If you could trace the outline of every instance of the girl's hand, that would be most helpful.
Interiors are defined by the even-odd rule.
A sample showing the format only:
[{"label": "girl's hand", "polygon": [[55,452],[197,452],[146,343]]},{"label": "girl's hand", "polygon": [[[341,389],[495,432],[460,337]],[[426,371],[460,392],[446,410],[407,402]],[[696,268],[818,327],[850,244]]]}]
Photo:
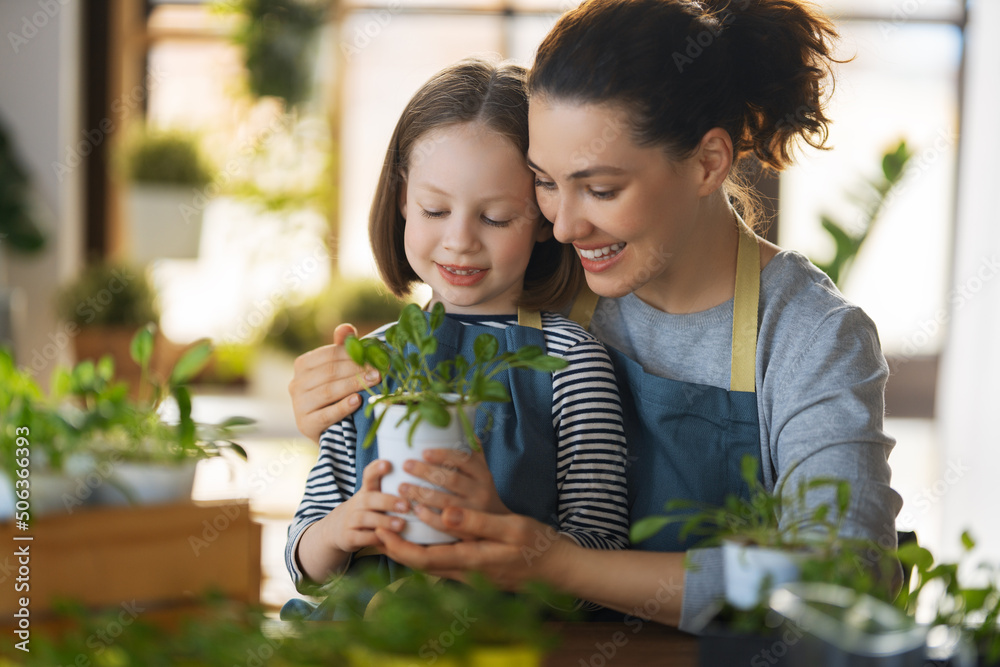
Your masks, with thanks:
[{"label": "girl's hand", "polygon": [[413,484],[400,484],[399,492],[402,497],[416,505],[416,513],[423,521],[440,530],[451,531],[442,524],[438,512],[448,507],[461,507],[498,514],[509,514],[509,510],[500,499],[482,451],[472,453],[445,449],[431,449],[424,452],[423,461],[409,460],[403,464],[406,472],[445,489],[448,493]]},{"label": "girl's hand", "polygon": [[381,546],[381,542],[374,531],[380,529],[394,533],[400,531],[404,526],[404,520],[385,514],[391,511],[405,514],[409,509],[408,503],[400,498],[380,492],[381,478],[391,470],[391,466],[387,461],[375,460],[364,469],[361,487],[351,498],[341,504],[329,515],[330,521],[328,529],[331,540],[336,549],[348,554],[367,546]]},{"label": "girl's hand", "polygon": [[[552,527],[525,516],[511,513],[502,515],[452,507],[444,511],[441,517],[444,528],[451,534],[472,537],[470,541],[428,546],[417,545],[403,539],[395,533],[377,529],[376,534],[383,544],[386,555],[402,564],[440,576],[463,581],[469,572],[481,572],[497,585],[507,590],[518,590],[526,581],[542,581],[561,588],[563,576],[573,568],[574,553],[579,547]],[[427,520],[422,512],[419,518]]]},{"label": "girl's hand", "polygon": [[361,404],[361,397],[358,392],[381,381],[378,372],[371,368],[362,379],[363,368],[353,363],[342,346],[348,335],[357,333],[351,324],[341,324],[334,330],[334,344],[323,346],[299,356],[294,363],[294,377],[288,387],[297,427],[309,439],[318,442],[321,434],[331,424],[338,423],[354,412]]}]

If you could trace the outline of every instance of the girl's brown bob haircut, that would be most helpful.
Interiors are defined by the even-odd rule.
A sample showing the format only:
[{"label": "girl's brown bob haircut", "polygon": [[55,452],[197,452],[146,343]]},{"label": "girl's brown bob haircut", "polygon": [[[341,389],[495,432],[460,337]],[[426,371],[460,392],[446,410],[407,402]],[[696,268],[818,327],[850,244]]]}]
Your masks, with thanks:
[{"label": "girl's brown bob haircut", "polygon": [[[406,260],[404,245],[405,220],[399,211],[400,189],[404,187],[408,168],[423,156],[410,154],[416,142],[427,132],[450,125],[472,122],[480,123],[505,137],[526,156],[528,141],[527,70],[513,63],[495,62],[476,57],[463,60],[439,72],[421,87],[406,106],[393,132],[377,187],[369,220],[370,242],[381,278],[396,297],[405,297],[420,279]],[[550,238],[547,242],[536,243],[525,274],[523,291],[517,305],[533,310],[558,310],[575,296],[583,280],[582,267],[572,247]],[[542,217],[532,200],[533,214]]]}]

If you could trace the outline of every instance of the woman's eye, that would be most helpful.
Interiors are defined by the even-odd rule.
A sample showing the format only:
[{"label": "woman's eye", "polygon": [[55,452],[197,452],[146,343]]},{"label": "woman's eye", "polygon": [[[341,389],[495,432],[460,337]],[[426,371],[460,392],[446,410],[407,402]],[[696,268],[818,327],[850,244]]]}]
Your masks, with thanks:
[{"label": "woman's eye", "polygon": [[424,217],[431,218],[440,218],[444,217],[447,213],[447,211],[429,211],[425,209],[421,209],[421,212]]},{"label": "woman's eye", "polygon": [[488,217],[484,215],[481,219],[488,225],[498,227],[505,227],[509,225],[511,221],[510,219],[506,220],[495,220]]},{"label": "woman's eye", "polygon": [[544,181],[538,178],[536,178],[534,182],[536,188],[539,188],[547,190],[552,190],[555,186],[554,182],[548,181]]},{"label": "woman's eye", "polygon": [[590,189],[589,191],[591,195],[595,198],[599,200],[609,200],[613,199],[617,194],[617,190],[598,190]]}]

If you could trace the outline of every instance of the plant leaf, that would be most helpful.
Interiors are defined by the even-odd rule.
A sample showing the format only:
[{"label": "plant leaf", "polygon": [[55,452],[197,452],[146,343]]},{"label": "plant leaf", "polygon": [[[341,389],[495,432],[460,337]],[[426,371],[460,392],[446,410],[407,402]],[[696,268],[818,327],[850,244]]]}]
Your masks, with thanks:
[{"label": "plant leaf", "polygon": [[170,385],[180,385],[187,382],[205,367],[213,351],[210,343],[206,342],[202,342],[186,352],[177,363],[174,367],[170,377]]},{"label": "plant leaf", "polygon": [[443,323],[445,318],[445,308],[442,302],[438,302],[432,307],[430,321],[430,329],[433,331],[437,330]]},{"label": "plant leaf", "polygon": [[426,400],[419,403],[419,411],[421,416],[427,421],[433,425],[442,428],[447,427],[450,422],[450,416],[447,409],[441,404],[435,401]]},{"label": "plant leaf", "polygon": [[130,343],[130,357],[142,368],[148,367],[152,356],[154,342],[153,329],[153,325],[147,325],[136,332]]},{"label": "plant leaf", "polygon": [[525,366],[533,370],[549,372],[562,369],[568,366],[569,362],[567,360],[548,355],[528,359],[524,363]]},{"label": "plant leaf", "polygon": [[632,524],[630,531],[630,539],[633,544],[638,544],[654,536],[671,521],[668,517],[656,516],[643,518]]},{"label": "plant leaf", "polygon": [[370,345],[364,349],[364,360],[370,365],[378,370],[384,376],[390,368],[390,358],[388,352],[380,345]]},{"label": "plant leaf", "polygon": [[499,351],[499,344],[496,337],[487,333],[478,335],[474,342],[474,347],[475,361],[478,363],[484,363],[495,358]]},{"label": "plant leaf", "polygon": [[898,547],[896,554],[904,566],[911,567],[916,566],[920,572],[927,572],[933,564],[934,560],[931,552],[915,543],[911,542]]},{"label": "plant leaf", "polygon": [[345,350],[354,363],[360,365],[364,365],[365,350],[363,345],[359,339],[352,335],[346,339],[344,344]]},{"label": "plant leaf", "polygon": [[496,380],[490,380],[483,383],[478,392],[481,400],[487,402],[509,402],[511,398],[503,383]]},{"label": "plant leaf", "polygon": [[968,531],[964,531],[961,535],[961,541],[963,546],[966,551],[971,551],[975,546],[975,541],[972,537]]}]

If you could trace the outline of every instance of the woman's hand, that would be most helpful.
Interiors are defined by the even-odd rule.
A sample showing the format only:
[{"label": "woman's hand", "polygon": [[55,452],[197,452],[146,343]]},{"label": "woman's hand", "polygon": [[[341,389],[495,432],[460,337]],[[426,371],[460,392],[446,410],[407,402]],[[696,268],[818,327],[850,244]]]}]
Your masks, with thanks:
[{"label": "woman's hand", "polygon": [[[562,575],[571,568],[573,551],[582,549],[550,526],[518,514],[497,514],[453,507],[444,510],[440,518],[443,526],[449,533],[474,538],[451,544],[420,546],[404,540],[394,532],[376,529],[376,534],[390,558],[410,567],[461,581],[471,572],[481,572],[497,585],[508,590],[518,590],[524,582],[540,580],[558,588],[562,585]],[[425,522],[430,511],[425,509],[419,515]]]},{"label": "woman's hand", "polygon": [[482,451],[470,452],[442,449],[431,449],[424,452],[423,461],[409,460],[404,463],[404,471],[447,490],[449,493],[414,484],[402,484],[399,488],[400,495],[415,505],[417,515],[426,523],[439,530],[450,531],[442,523],[438,512],[448,507],[461,507],[499,514],[508,514],[509,510],[500,499]]},{"label": "woman's hand", "polygon": [[348,336],[357,333],[351,324],[341,324],[334,330],[334,344],[317,348],[298,357],[294,364],[294,377],[288,387],[297,427],[303,435],[317,442],[324,430],[332,424],[340,422],[361,406],[361,397],[358,392],[380,381],[379,372],[370,368],[362,378],[363,368],[352,362],[342,345]]}]

